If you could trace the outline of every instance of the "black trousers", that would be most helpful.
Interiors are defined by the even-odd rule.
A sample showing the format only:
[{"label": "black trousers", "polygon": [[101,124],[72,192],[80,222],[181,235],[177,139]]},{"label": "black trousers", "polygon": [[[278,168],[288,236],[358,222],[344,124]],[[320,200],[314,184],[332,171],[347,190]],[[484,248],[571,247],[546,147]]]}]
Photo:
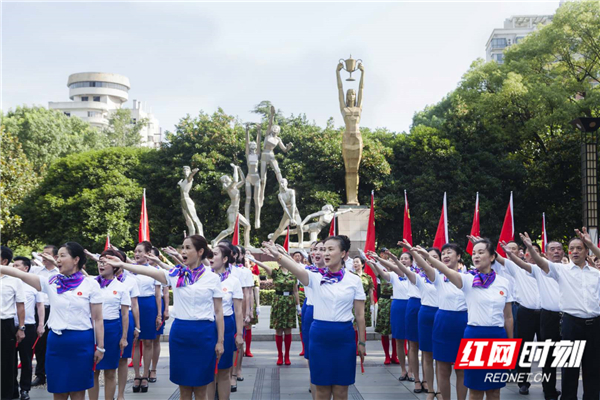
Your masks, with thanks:
[{"label": "black trousers", "polygon": [[[538,341],[541,336],[540,325],[540,318],[541,310],[536,310],[527,308],[522,305],[519,305],[517,316],[517,338],[523,339],[523,342],[529,341],[533,341],[537,334]],[[531,373],[531,367],[522,368],[517,365],[516,372],[519,373]],[[519,387],[530,387],[530,382],[519,383]],[[522,344],[519,354],[519,360],[523,348]]]},{"label": "black trousers", "polygon": [[[554,342],[560,341],[561,339],[560,327],[561,313],[542,309],[540,316],[540,329],[541,327],[540,341],[550,340]],[[551,367],[553,360],[553,358],[550,353],[543,368],[543,374],[551,376],[548,382],[543,379],[542,383],[545,399],[554,399],[558,398],[558,393],[556,389],[557,369]]]},{"label": "black trousers", "polygon": [[[561,323],[562,340],[586,340],[586,344],[581,364],[583,387],[583,400],[598,400],[600,396],[600,317],[589,319],[584,319],[575,317],[564,312]],[[579,373],[580,368],[562,368],[562,393],[561,400],[577,400]]]},{"label": "black trousers", "polygon": [[0,349],[1,357],[0,367],[1,373],[0,372],[1,377],[0,381],[1,385],[1,399],[12,399],[14,387],[13,387],[16,374],[16,366],[15,362],[16,356],[16,330],[14,319],[10,318],[11,319],[2,319],[0,327],[1,329],[1,351]]},{"label": "black trousers", "polygon": [[[32,348],[37,337],[36,326],[35,324],[26,324],[25,337],[19,344],[17,351],[21,363],[20,390],[25,391],[30,391],[31,387],[32,373],[32,364],[33,352]],[[17,377],[15,374],[14,387],[14,394],[18,394],[19,384],[17,381]],[[16,356],[15,359],[15,371],[17,371],[18,361]]]},{"label": "black trousers", "polygon": [[[35,375],[41,378],[45,378],[45,364],[46,348],[47,340],[49,329],[46,325],[45,331],[43,335],[39,339],[35,349],[36,367],[35,371]],[[47,323],[50,312],[50,306],[45,306],[45,315],[44,324],[48,324]],[[36,326],[39,322],[39,319],[36,306],[35,320],[36,318]]]}]

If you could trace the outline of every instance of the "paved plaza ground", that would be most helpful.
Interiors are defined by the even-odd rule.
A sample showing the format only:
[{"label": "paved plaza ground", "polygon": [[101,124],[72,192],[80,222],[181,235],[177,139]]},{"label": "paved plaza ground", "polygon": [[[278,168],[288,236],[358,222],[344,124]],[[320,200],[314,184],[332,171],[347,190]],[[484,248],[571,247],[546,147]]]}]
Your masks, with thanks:
[{"label": "paved plaza ground", "polygon": [[[268,339],[275,333],[268,328],[268,315],[271,308],[263,306],[261,310],[260,323],[253,329],[252,358],[245,358],[243,364],[244,381],[238,383],[238,391],[230,396],[232,400],[286,399],[311,400],[312,398],[308,391],[309,373],[307,361],[298,355],[301,349],[301,343],[294,338],[291,350],[291,366],[276,366],[277,353],[274,341]],[[356,383],[349,389],[349,400],[426,400],[426,393],[418,394],[413,393],[414,383],[397,381],[401,371],[398,365],[383,366],[384,356],[380,340],[367,340],[367,356],[365,362],[365,375],[361,374],[359,362],[357,365]],[[169,381],[169,354],[168,343],[163,342],[156,383],[151,383],[148,393],[131,393],[132,380],[128,382],[126,398],[137,400],[179,400],[178,387]],[[532,383],[529,396],[519,395],[517,384],[509,384],[501,391],[501,398],[508,400],[544,400],[541,383]],[[34,389],[30,393],[32,399],[50,399],[53,397],[43,389]],[[102,387],[99,399],[104,399]],[[582,395],[581,382],[578,394]],[[455,392],[453,388],[452,399],[455,399]]]}]

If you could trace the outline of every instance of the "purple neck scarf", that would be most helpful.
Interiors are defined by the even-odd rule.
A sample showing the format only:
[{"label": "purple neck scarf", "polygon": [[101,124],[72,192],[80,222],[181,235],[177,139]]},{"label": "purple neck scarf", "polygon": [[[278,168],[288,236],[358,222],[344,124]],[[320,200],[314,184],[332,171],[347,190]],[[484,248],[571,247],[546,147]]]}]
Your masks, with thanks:
[{"label": "purple neck scarf", "polygon": [[472,270],[468,271],[474,276],[472,287],[477,288],[477,287],[482,288],[488,288],[494,281],[496,276],[496,272],[492,269],[490,273],[486,274],[481,273],[476,270]]},{"label": "purple neck scarf", "polygon": [[310,271],[313,272],[317,272],[323,275],[325,272],[326,271],[322,268],[319,268],[314,265],[308,265],[310,266],[305,266],[305,269]]},{"label": "purple neck scarf", "polygon": [[126,275],[123,273],[120,274],[120,275],[115,278],[121,282],[124,282],[126,278]]},{"label": "purple neck scarf", "polygon": [[340,282],[343,278],[345,274],[345,268],[341,268],[340,271],[336,272],[335,273],[330,271],[326,268],[323,272],[323,277],[320,284],[322,285],[325,284],[334,284]]},{"label": "purple neck scarf", "polygon": [[183,287],[188,285],[192,285],[202,276],[205,271],[205,267],[203,263],[200,266],[192,270],[185,266],[179,265],[175,267],[169,272],[169,276],[173,277],[178,276],[176,287]]},{"label": "purple neck scarf", "polygon": [[230,268],[225,268],[225,271],[222,273],[220,273],[218,274],[220,278],[221,282],[225,281],[229,276],[231,272]]},{"label": "purple neck scarf", "polygon": [[426,273],[422,271],[419,272],[419,276],[420,276],[424,278],[426,283],[433,284],[433,283],[428,277]]},{"label": "purple neck scarf", "polygon": [[416,266],[411,266],[410,269],[413,273],[418,274],[422,273],[421,272],[420,268]]},{"label": "purple neck scarf", "polygon": [[112,282],[114,278],[109,280],[102,277],[103,276],[98,276],[96,279],[99,284],[101,289],[106,287]]},{"label": "purple neck scarf", "polygon": [[67,276],[60,274],[55,275],[49,279],[49,284],[57,284],[57,293],[60,294],[74,289],[78,287],[83,281],[85,277],[81,271],[79,271],[74,274],[70,276]]}]

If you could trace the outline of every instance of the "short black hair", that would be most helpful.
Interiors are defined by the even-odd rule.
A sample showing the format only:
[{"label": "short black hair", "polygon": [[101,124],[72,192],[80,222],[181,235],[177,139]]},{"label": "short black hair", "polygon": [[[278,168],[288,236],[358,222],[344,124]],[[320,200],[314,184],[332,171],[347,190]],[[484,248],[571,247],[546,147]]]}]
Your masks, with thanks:
[{"label": "short black hair", "polygon": [[84,249],[79,243],[75,242],[67,242],[60,247],[65,248],[71,257],[75,258],[76,257],[80,257],[77,265],[77,269],[80,270],[84,267],[87,261],[85,254]]},{"label": "short black hair", "polygon": [[10,264],[13,258],[13,251],[9,248],[6,246],[1,246],[0,255],[1,259],[3,260],[7,260],[7,264]]},{"label": "short black hair", "polygon": [[459,259],[461,258],[463,254],[463,250],[462,249],[458,244],[454,243],[447,243],[442,246],[442,252],[447,249],[450,249],[454,251],[457,255]]},{"label": "short black hair", "polygon": [[18,256],[13,259],[14,262],[18,261],[22,261],[25,266],[27,267],[27,271],[29,272],[31,267],[31,261],[29,258],[22,256]]},{"label": "short black hair", "polygon": [[52,255],[56,257],[58,254],[58,250],[57,246],[51,244],[44,246],[43,250],[47,249],[51,249],[52,251]]}]

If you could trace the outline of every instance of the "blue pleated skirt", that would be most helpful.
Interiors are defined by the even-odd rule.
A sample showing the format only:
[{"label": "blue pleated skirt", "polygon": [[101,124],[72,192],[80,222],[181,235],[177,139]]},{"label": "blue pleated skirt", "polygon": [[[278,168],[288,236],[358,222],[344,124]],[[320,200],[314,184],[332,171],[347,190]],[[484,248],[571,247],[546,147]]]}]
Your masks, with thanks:
[{"label": "blue pleated skirt", "polygon": [[158,313],[155,296],[148,296],[146,297],[138,297],[140,326],[141,332],[139,335],[139,339],[150,340],[154,340],[157,334],[156,325],[156,320]]},{"label": "blue pleated skirt", "polygon": [[468,315],[467,311],[452,311],[439,309],[436,314],[434,322],[433,333],[433,358],[436,360],[450,363],[454,363],[456,359],[460,345],[461,339],[463,338],[465,329],[467,325]]},{"label": "blue pleated skirt", "polygon": [[47,390],[51,393],[64,393],[82,391],[86,390],[94,386],[94,374],[93,370],[94,358],[94,352],[95,346],[93,329],[83,331],[69,330],[63,330],[62,335],[58,335],[51,330],[48,335],[47,343],[45,367],[47,376]]},{"label": "blue pleated skirt", "polygon": [[213,381],[216,363],[216,357],[215,348],[217,341],[217,329],[215,321],[201,320],[182,320],[175,318],[170,330],[169,341],[170,363],[170,381],[177,385],[195,387],[205,386]]},{"label": "blue pleated skirt", "polygon": [[313,315],[314,309],[312,305],[304,305],[302,312],[302,333],[304,348],[305,349],[304,354],[304,359],[309,359],[310,337],[310,329],[313,322]]},{"label": "blue pleated skirt", "polygon": [[124,349],[121,358],[126,359],[130,358],[132,357],[132,353],[134,337],[135,322],[133,316],[131,309],[129,312],[129,325],[128,329],[127,338],[128,345]]},{"label": "blue pleated skirt", "polygon": [[[491,373],[504,373],[508,370],[500,369],[464,369],[464,383],[467,388],[475,390],[484,391],[505,387],[506,383],[504,382],[485,382],[485,375]],[[507,338],[506,332],[503,327],[484,327],[467,325],[464,334],[464,338],[469,339],[488,339]]]},{"label": "blue pleated skirt", "polygon": [[218,365],[218,369],[227,369],[233,367],[233,358],[234,352],[236,348],[235,343],[236,326],[235,321],[235,314],[228,316],[224,316],[224,352],[219,361]]},{"label": "blue pleated skirt", "polygon": [[310,371],[311,383],[316,385],[327,386],[335,385],[348,386],[355,383],[356,365],[356,346],[353,325],[351,321],[345,322],[334,322],[318,320],[314,319],[311,325],[310,332]]},{"label": "blue pleated skirt", "polygon": [[120,357],[120,348],[119,343],[122,336],[122,327],[121,318],[111,320],[104,320],[104,347],[106,351],[101,361],[96,366],[96,370],[108,370],[117,369]]},{"label": "blue pleated skirt", "polygon": [[421,300],[415,297],[411,297],[408,301],[406,309],[405,322],[405,335],[407,340],[415,342],[419,342],[418,325],[418,320],[419,310],[421,306]]},{"label": "blue pleated skirt", "polygon": [[392,336],[393,339],[398,339],[402,340],[406,339],[406,331],[405,327],[406,321],[406,311],[408,303],[408,300],[400,299],[392,299],[390,320],[391,324]]},{"label": "blue pleated skirt", "polygon": [[432,339],[433,335],[433,329],[435,316],[438,310],[437,307],[426,306],[422,305],[420,309],[418,318],[419,322],[418,334],[419,340],[419,348],[421,351],[432,352],[433,350],[433,343]]},{"label": "blue pleated skirt", "polygon": [[[164,327],[166,323],[166,322],[163,317],[163,322],[159,330],[158,329],[156,333],[158,337],[158,335],[163,335],[164,333]],[[162,315],[164,316],[165,307],[165,303],[164,298],[165,297],[161,298],[162,311],[161,314]]]}]

